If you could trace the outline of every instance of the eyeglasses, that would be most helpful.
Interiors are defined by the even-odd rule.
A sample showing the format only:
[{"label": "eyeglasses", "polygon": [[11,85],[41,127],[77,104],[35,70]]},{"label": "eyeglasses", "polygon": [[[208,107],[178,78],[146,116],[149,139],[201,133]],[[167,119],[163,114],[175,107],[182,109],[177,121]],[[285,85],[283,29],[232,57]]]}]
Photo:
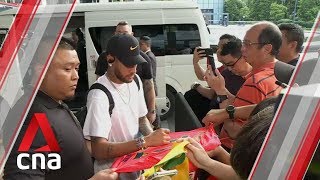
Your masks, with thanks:
[{"label": "eyeglasses", "polygon": [[269,44],[267,43],[262,43],[256,42],[242,41],[242,45],[246,47],[251,47],[253,45],[258,45],[263,44],[261,45]]},{"label": "eyeglasses", "polygon": [[241,55],[234,63],[230,64],[221,63],[224,65],[231,68],[235,66],[238,61],[243,57]]}]

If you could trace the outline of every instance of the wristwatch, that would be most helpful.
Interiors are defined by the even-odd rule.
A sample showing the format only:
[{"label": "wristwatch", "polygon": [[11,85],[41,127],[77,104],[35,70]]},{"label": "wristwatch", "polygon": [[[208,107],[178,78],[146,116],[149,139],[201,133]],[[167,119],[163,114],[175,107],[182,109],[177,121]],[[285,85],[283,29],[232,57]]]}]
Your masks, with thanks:
[{"label": "wristwatch", "polygon": [[200,86],[200,83],[196,82],[191,85],[191,89],[195,89]]},{"label": "wristwatch", "polygon": [[228,99],[228,96],[226,95],[217,95],[217,98],[216,99],[218,103],[222,103],[223,101]]},{"label": "wristwatch", "polygon": [[136,144],[137,148],[141,150],[145,149],[145,146],[146,142],[144,138],[144,136],[142,136],[136,139]]},{"label": "wristwatch", "polygon": [[149,111],[148,112],[148,113],[155,114],[156,114],[156,110],[154,109]]},{"label": "wristwatch", "polygon": [[226,112],[229,114],[229,118],[232,119],[234,119],[235,107],[232,105],[228,105],[226,108]]}]

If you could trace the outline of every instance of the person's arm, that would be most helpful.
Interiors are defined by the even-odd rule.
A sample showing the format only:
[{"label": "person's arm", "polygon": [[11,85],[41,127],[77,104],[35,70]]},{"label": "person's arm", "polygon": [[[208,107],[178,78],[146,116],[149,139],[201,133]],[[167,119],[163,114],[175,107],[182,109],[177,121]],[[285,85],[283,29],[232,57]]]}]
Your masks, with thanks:
[{"label": "person's arm", "polygon": [[199,85],[196,89],[197,93],[198,92],[203,96],[211,100],[213,98],[215,94],[215,93],[212,89],[204,87],[201,85]]},{"label": "person's arm", "polygon": [[155,112],[156,108],[155,105],[155,101],[156,97],[155,92],[153,81],[153,79],[146,79],[144,80],[143,81],[143,86],[144,94],[148,111],[147,115],[146,115],[150,123],[153,123],[155,120],[156,116]]},{"label": "person's arm", "polygon": [[207,113],[207,114],[202,120],[203,123],[207,126],[211,124],[211,123],[215,126],[217,126],[222,123],[226,120],[229,119],[229,116],[225,109],[213,109],[211,110]]},{"label": "person's arm", "polygon": [[[213,109],[209,111],[202,121],[205,125],[210,125],[208,124],[213,123],[215,127],[216,126],[222,123],[228,119],[229,119],[229,115],[225,109]],[[248,119],[251,113],[256,106],[256,104],[252,105],[249,105],[245,106],[235,107],[234,117],[236,118],[243,119]]]},{"label": "person's arm", "polygon": [[104,169],[106,170],[102,170],[95,174],[93,174],[95,175],[88,180],[117,180],[118,178],[118,173],[115,172],[114,169]]},{"label": "person's arm", "polygon": [[205,51],[199,51],[199,52],[197,51],[198,47],[196,47],[194,51],[193,58],[193,62],[194,70],[196,75],[199,80],[204,81],[205,70],[199,65],[199,61],[205,57],[205,54],[200,54],[204,52]]},{"label": "person's arm", "polygon": [[229,165],[231,164],[230,161],[230,155],[223,147],[219,146],[213,150],[207,152],[208,156],[216,160],[225,164]]},{"label": "person's arm", "polygon": [[227,96],[228,98],[219,103],[219,107],[222,109],[222,108],[226,108],[229,104],[232,104],[234,99],[234,95],[233,95],[226,89],[225,84],[225,80],[223,76],[221,74],[218,69],[215,69],[215,75],[213,72],[211,68],[211,66],[209,66],[208,69],[205,74],[205,78],[208,84],[213,91],[215,91],[215,92],[217,96]]},{"label": "person's arm", "polygon": [[256,106],[258,104],[255,104],[251,105],[236,107],[235,110],[235,118],[244,119],[248,119],[251,113]]},{"label": "person's arm", "polygon": [[[137,144],[136,140],[133,140],[125,142],[109,142],[106,138],[98,137],[92,137],[91,135],[91,145],[92,153],[93,157],[99,160],[118,157],[134,152],[140,150]],[[166,129],[159,129],[144,137],[145,142],[144,147],[157,146],[170,143],[170,137],[168,134],[170,131]]]},{"label": "person's arm", "polygon": [[228,105],[233,104],[233,102],[235,98],[236,97],[232,94],[226,89],[223,90],[225,91],[220,91],[216,93],[218,95],[216,96],[221,95],[227,95],[228,99],[225,100],[220,103],[219,104],[219,108],[223,109],[227,107]]},{"label": "person's arm", "polygon": [[153,73],[151,60],[145,53],[141,52],[140,55],[148,62],[146,63],[141,64],[141,70],[142,70],[141,74],[139,74],[143,84],[143,90],[144,94],[145,102],[147,106],[148,114],[147,112],[147,117],[150,122],[150,123],[154,122],[156,117],[155,110],[155,98],[156,98],[153,80]]},{"label": "person's arm", "polygon": [[[234,120],[228,120],[224,122],[224,127],[226,130],[230,130],[228,132],[230,137],[234,139],[236,138],[241,131],[243,126],[238,123],[234,123]],[[254,104],[252,105],[243,106],[236,108],[235,109],[235,118],[240,119],[247,120],[251,114],[253,110],[256,106],[256,104]]]},{"label": "person's arm", "polygon": [[204,165],[201,169],[203,169],[215,177],[220,180],[240,180],[241,178],[239,177],[231,166],[211,159],[206,163]]},{"label": "person's arm", "polygon": [[227,120],[227,122],[226,120],[224,124],[224,128],[228,133],[229,137],[233,139],[236,139],[239,133],[241,132],[243,125],[242,125],[239,123],[235,123],[234,120]]},{"label": "person's arm", "polygon": [[100,160],[119,157],[133,152],[140,150],[137,145],[136,142],[136,140],[132,140],[127,142],[118,142],[120,143],[113,142],[109,142],[107,139],[99,137],[91,137],[91,143],[92,155],[95,159]]},{"label": "person's arm", "polygon": [[211,159],[207,154],[201,145],[193,139],[191,138],[187,138],[190,143],[186,146],[187,152],[187,156],[190,161],[196,166],[199,168],[203,169],[218,179],[226,180],[235,179],[240,179],[234,170],[231,166]]},{"label": "person's arm", "polygon": [[150,123],[148,119],[144,116],[144,117],[139,118],[139,132],[145,136],[146,136],[152,133],[153,131],[153,130]]}]

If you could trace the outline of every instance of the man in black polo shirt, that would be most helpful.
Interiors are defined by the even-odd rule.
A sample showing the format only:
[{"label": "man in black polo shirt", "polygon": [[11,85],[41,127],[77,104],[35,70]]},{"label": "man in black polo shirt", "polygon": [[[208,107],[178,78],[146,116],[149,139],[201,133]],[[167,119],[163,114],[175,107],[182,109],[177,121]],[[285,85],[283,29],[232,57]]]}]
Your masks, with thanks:
[{"label": "man in black polo shirt", "polygon": [[[28,179],[97,179],[101,178],[110,179],[117,179],[117,174],[111,170],[105,170],[98,173],[94,176],[92,159],[84,139],[79,123],[67,106],[62,101],[74,96],[75,91],[79,77],[78,75],[79,61],[77,53],[72,45],[66,40],[62,39],[58,46],[55,54],[32,105],[29,112],[7,161],[4,171],[4,179],[17,179],[21,180]],[[39,165],[41,164],[39,158],[37,158],[37,167],[34,169],[22,170],[17,167],[17,157],[20,153],[18,149],[34,114],[35,113],[45,113],[46,116],[57,140],[58,144],[61,149],[58,153],[61,158],[61,168],[57,170],[51,170],[46,167],[42,170]],[[26,153],[33,154],[35,150],[48,144],[42,132],[37,131],[30,148]],[[23,165],[31,167],[32,161],[31,157],[25,157],[21,160]],[[44,152],[46,159],[48,161],[48,153]]]},{"label": "man in black polo shirt", "polygon": [[[151,44],[152,46],[151,38],[147,36],[142,36],[141,38],[140,36],[139,44],[141,51],[142,51],[150,58],[150,62],[152,67],[153,80],[154,84],[155,95],[157,96],[158,92],[157,91],[156,77],[157,67],[157,62],[156,57],[152,51],[151,50]],[[156,119],[153,123],[156,129],[159,128],[160,128],[160,118],[159,114],[156,114]],[[151,114],[149,112],[149,119]]]},{"label": "man in black polo shirt", "polygon": [[297,63],[299,58],[299,54],[303,47],[302,47],[304,40],[304,32],[301,26],[298,25],[293,23],[283,23],[278,25],[279,28],[282,34],[282,43],[277,56],[277,59],[283,62],[287,63],[291,65],[296,66]]}]

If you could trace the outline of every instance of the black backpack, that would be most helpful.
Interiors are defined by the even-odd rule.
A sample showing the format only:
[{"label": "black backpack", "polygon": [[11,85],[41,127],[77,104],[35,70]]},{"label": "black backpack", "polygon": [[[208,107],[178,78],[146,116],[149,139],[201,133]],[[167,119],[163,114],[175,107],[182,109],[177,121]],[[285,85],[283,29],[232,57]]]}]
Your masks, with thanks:
[{"label": "black backpack", "polygon": [[[111,117],[111,115],[115,105],[113,98],[109,90],[103,85],[99,83],[94,83],[90,88],[87,94],[88,96],[89,91],[93,89],[99,89],[103,91],[107,96],[109,101],[109,113]],[[86,105],[82,107],[81,106],[80,110],[79,110],[74,114],[77,118],[82,128],[83,128],[87,113],[87,107]],[[134,79],[134,80],[137,85],[139,91],[140,89],[140,85],[137,77],[135,74]]]}]

